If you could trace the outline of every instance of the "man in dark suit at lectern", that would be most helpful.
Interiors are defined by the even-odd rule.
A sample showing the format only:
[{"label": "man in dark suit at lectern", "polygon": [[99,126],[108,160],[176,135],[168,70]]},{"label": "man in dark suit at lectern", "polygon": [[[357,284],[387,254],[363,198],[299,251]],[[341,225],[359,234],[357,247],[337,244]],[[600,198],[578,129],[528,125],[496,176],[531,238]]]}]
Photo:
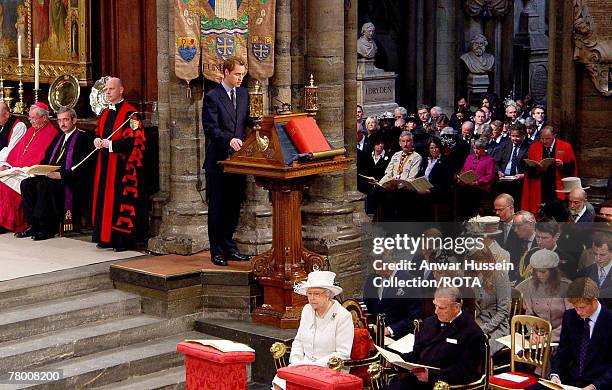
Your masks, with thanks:
[{"label": "man in dark suit at lectern", "polygon": [[225,60],[222,67],[223,71],[223,78],[220,84],[204,96],[203,105],[203,124],[206,141],[206,152],[204,166],[206,174],[206,184],[208,203],[208,231],[212,263],[219,266],[227,266],[227,260],[248,261],[249,257],[238,252],[233,236],[239,220],[241,203],[244,197],[245,189],[245,176],[227,173],[223,172],[223,168],[219,163],[241,149],[246,133],[249,111],[249,101],[248,94],[245,88],[241,88],[241,84],[246,73],[246,64],[242,59],[233,57]]}]

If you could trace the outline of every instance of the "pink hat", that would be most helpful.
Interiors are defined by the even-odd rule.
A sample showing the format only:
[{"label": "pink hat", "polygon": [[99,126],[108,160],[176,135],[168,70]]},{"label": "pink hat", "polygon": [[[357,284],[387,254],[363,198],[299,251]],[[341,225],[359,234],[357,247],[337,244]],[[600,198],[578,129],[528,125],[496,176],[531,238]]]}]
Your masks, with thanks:
[{"label": "pink hat", "polygon": [[46,111],[49,111],[49,106],[43,102],[37,102],[32,105],[33,107],[37,107]]}]

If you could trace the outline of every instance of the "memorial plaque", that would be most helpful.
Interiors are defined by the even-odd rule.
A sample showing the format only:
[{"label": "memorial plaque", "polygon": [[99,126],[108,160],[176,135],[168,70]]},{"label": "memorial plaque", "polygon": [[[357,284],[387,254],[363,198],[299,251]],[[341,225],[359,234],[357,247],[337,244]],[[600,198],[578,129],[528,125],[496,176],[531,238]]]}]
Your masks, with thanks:
[{"label": "memorial plaque", "polygon": [[548,71],[544,65],[538,65],[534,67],[533,72],[531,76],[530,85],[531,94],[533,98],[536,102],[541,102],[546,96]]},{"label": "memorial plaque", "polygon": [[378,80],[366,81],[362,84],[363,104],[379,103],[392,102],[395,100],[395,79],[389,80]]},{"label": "memorial plaque", "polygon": [[357,93],[357,103],[363,106],[364,112],[367,116],[377,116],[386,111],[392,111],[399,106],[395,102],[395,83],[397,75],[392,72],[387,72],[374,66],[374,60],[359,58],[357,66],[357,82],[358,86]]}]

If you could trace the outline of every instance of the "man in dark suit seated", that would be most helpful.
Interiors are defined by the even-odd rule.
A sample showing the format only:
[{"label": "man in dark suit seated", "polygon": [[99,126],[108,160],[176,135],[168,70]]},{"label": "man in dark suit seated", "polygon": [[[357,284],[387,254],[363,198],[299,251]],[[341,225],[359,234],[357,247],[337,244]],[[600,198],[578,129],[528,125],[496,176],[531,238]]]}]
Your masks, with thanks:
[{"label": "man in dark suit seated", "polygon": [[420,331],[416,336],[413,351],[407,354],[403,354],[402,358],[407,361],[439,368],[439,370],[431,370],[424,368],[416,368],[410,371],[407,377],[391,384],[388,388],[393,390],[404,389],[431,389],[436,382],[440,380],[450,384],[463,384],[472,382],[480,377],[484,368],[485,335],[470,315],[461,309],[462,301],[460,291],[456,288],[440,288],[436,291],[434,300],[435,310],[435,315],[425,319]]},{"label": "man in dark suit seated", "polygon": [[[389,256],[383,255],[383,259],[377,259],[373,264],[375,274],[369,275],[364,286],[364,302],[368,310],[368,315],[376,316],[381,313],[385,314],[385,336],[398,339],[414,331],[414,320],[420,318],[421,310],[421,302],[416,288],[399,288],[394,281],[414,279],[412,275],[406,271],[400,270],[395,270],[397,263]],[[388,288],[385,283],[392,283]]]},{"label": "man in dark suit seated", "polygon": [[[566,311],[563,318],[559,345],[556,354],[552,357],[550,380],[558,384],[570,385],[589,390],[597,390],[612,389],[612,331],[612,311],[601,305],[598,299],[599,291],[595,282],[588,278],[578,278],[568,287],[567,299],[575,308]],[[529,389],[544,389],[543,385],[535,385]]]},{"label": "man in dark suit seated", "polygon": [[603,304],[610,309],[612,305],[612,237],[609,233],[601,232],[596,232],[593,236],[593,241],[591,247],[594,263],[581,270],[580,276],[587,277],[593,280],[598,286],[600,290],[600,299]]},{"label": "man in dark suit seated", "polygon": [[14,234],[17,238],[32,237],[35,241],[48,239],[55,236],[61,223],[63,223],[63,230],[73,230],[74,224],[79,228],[82,217],[86,217],[86,209],[89,205],[87,196],[81,194],[90,194],[95,159],[90,159],[73,171],[71,168],[83,160],[90,150],[93,139],[93,135],[76,128],[77,120],[76,112],[72,109],[62,106],[57,112],[57,121],[62,132],[58,134],[47,150],[45,158],[40,164],[45,165],[51,165],[60,167],[57,171],[49,173],[45,176],[40,175],[23,180],[20,187],[23,200],[24,214],[29,227],[22,232]]}]

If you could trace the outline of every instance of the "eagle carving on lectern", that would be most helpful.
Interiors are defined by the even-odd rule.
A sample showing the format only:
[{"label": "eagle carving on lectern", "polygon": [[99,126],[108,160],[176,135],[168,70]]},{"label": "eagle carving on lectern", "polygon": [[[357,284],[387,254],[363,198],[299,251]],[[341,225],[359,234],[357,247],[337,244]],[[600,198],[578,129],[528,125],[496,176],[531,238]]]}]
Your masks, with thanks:
[{"label": "eagle carving on lectern", "polygon": [[513,7],[513,1],[509,0],[465,0],[464,4],[464,8],[467,14],[473,17],[479,16],[486,19],[487,18],[498,17],[506,15]]}]

